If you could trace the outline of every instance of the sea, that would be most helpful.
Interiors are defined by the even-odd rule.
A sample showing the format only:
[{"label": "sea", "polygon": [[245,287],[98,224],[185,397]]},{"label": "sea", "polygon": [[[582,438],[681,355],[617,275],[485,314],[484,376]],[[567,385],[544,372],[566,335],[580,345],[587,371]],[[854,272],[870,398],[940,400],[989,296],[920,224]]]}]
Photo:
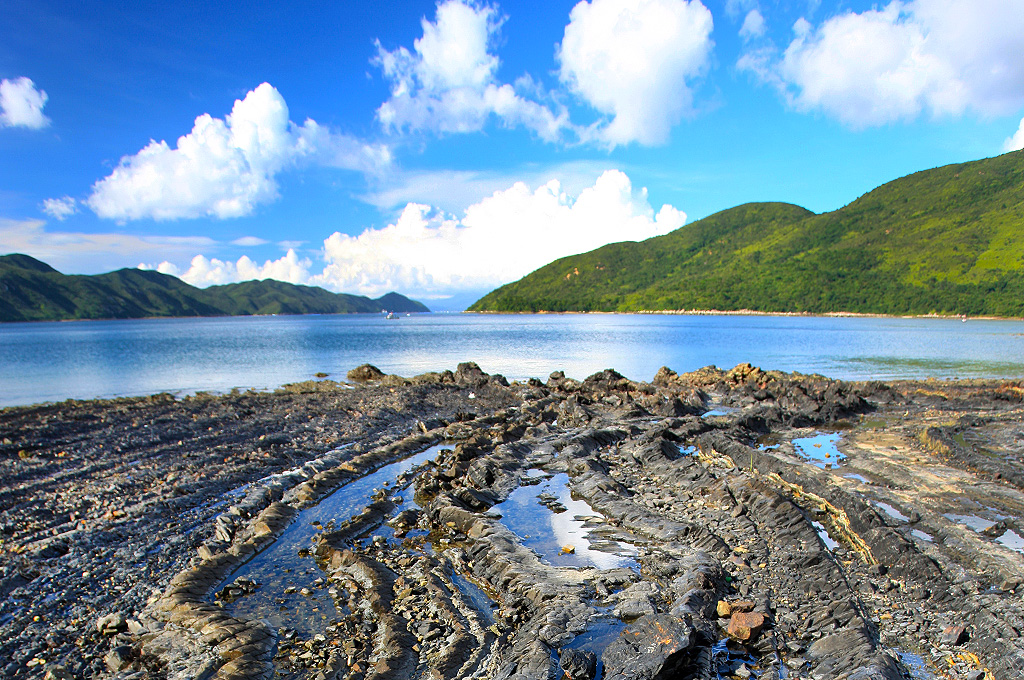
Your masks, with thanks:
[{"label": "sea", "polygon": [[0,407],[77,399],[169,393],[180,396],[204,392],[224,393],[236,389],[270,390],[284,384],[323,377],[344,381],[348,369],[369,362],[386,372],[406,376],[455,368],[459,362],[474,361],[486,372],[504,374],[508,379],[545,378],[554,370],[579,379],[609,367],[634,380],[651,380],[662,365],[681,373],[712,364],[726,369],[746,361],[762,368],[821,374],[840,379],[1024,378],[1024,322],[1009,320],[918,318],[637,314],[558,314],[514,315],[435,313],[386,318],[381,315],[328,315],[188,318],[0,324]]}]

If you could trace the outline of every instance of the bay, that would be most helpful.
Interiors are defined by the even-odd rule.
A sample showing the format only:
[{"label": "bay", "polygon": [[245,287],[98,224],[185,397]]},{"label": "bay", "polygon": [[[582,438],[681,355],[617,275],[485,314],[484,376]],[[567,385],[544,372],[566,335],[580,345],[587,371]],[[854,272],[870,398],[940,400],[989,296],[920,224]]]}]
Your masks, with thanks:
[{"label": "bay", "polygon": [[767,369],[816,373],[845,379],[964,378],[1018,378],[1024,375],[1024,321],[903,318],[572,314],[515,315],[423,314],[388,320],[376,315],[350,315],[194,318],[0,324],[0,406],[64,400],[171,392],[179,396],[202,391],[225,392],[235,388],[265,389],[312,378],[319,371],[343,381],[348,369],[369,361],[386,372],[407,376],[453,368],[461,361],[475,361],[488,373],[501,373],[510,379],[545,378],[556,369],[578,379],[610,367],[635,380],[650,380],[663,364],[681,373],[711,364],[727,368],[746,361]]}]

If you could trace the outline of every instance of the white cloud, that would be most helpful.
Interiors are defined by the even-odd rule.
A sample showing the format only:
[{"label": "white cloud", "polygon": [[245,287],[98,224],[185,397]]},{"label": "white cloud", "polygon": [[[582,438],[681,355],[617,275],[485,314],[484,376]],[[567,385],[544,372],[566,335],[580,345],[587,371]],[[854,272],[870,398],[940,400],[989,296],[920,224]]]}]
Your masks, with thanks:
[{"label": "white cloud", "polygon": [[232,112],[222,120],[205,113],[198,117],[191,132],[179,138],[173,149],[164,141],[152,141],[135,155],[124,157],[110,175],[96,182],[86,202],[99,217],[124,221],[148,218],[164,220],[210,216],[222,219],[250,215],[257,206],[275,200],[278,194],[276,176],[285,169],[307,163],[371,172],[391,161],[388,148],[364,144],[351,137],[331,132],[308,118],[301,126],[290,122],[287,105],[278,91],[267,83],[263,83],[234,104]]},{"label": "white cloud", "polygon": [[216,242],[206,236],[143,236],[115,233],[91,233],[60,231],[47,231],[44,220],[28,220],[20,221],[0,219],[0,242],[6,252],[17,252],[31,255],[63,271],[107,271],[114,266],[125,266],[144,257],[187,257],[199,250],[204,250],[215,246]]},{"label": "white cloud", "polygon": [[1022,119],[1019,127],[1015,134],[1005,140],[1003,150],[1005,152],[1015,151],[1024,149],[1024,119]]},{"label": "white cloud", "polygon": [[428,299],[486,290],[517,279],[559,257],[587,251],[612,242],[640,240],[669,232],[685,224],[686,214],[667,204],[655,213],[643,188],[635,191],[628,177],[619,170],[609,170],[575,196],[567,194],[556,179],[532,189],[521,181],[466,208],[461,219],[438,211],[425,204],[408,203],[393,224],[352,236],[336,232],[323,241],[323,271],[313,272],[310,260],[299,258],[292,249],[284,257],[259,264],[244,256],[235,262],[197,256],[184,271],[169,261],[162,262],[156,269],[201,286],[265,277],[375,297],[392,290]]},{"label": "white cloud", "polygon": [[426,205],[409,203],[395,223],[380,229],[368,229],[357,237],[334,233],[325,241],[324,255],[327,265],[316,281],[329,288],[377,295],[394,289],[423,296],[443,295],[467,289],[489,288],[515,280],[556,258],[586,251],[611,242],[643,239],[671,231],[685,223],[685,214],[666,204],[655,216],[644,189],[635,192],[626,174],[615,170],[606,172],[575,198],[563,192],[558,181],[551,181],[534,190],[520,182],[469,207],[460,220],[439,214]]},{"label": "white cloud", "polygon": [[492,115],[508,127],[525,126],[546,141],[557,141],[569,126],[567,112],[560,106],[557,113],[548,107],[523,96],[523,92],[537,89],[530,78],[521,79],[517,87],[497,82],[496,75],[500,59],[489,51],[503,21],[495,7],[487,4],[477,5],[458,0],[447,0],[438,4],[435,23],[422,18],[423,35],[414,41],[413,52],[402,46],[390,52],[378,42],[375,64],[380,67],[391,88],[391,97],[376,110],[379,121],[388,131],[424,130],[442,133],[472,132],[482,130]]},{"label": "white cloud", "polygon": [[765,31],[765,21],[763,16],[758,9],[752,9],[747,14],[739,31],[740,37],[746,41],[764,35]]},{"label": "white cloud", "polygon": [[713,44],[711,37],[713,25],[711,12],[698,0],[583,0],[572,9],[558,53],[561,80],[573,92],[610,119],[602,120],[589,131],[593,138],[610,146],[638,142],[646,146],[667,142],[671,126],[693,110],[692,81],[704,73],[709,66]]},{"label": "white cloud", "polygon": [[72,215],[78,213],[77,200],[69,196],[65,196],[62,198],[53,198],[45,199],[41,206],[42,211],[59,221],[63,221]]},{"label": "white cloud", "polygon": [[14,80],[0,79],[0,127],[26,127],[32,129],[40,129],[50,125],[50,120],[41,112],[49,97],[45,91],[37,90],[32,80],[26,77],[21,77]]},{"label": "white cloud", "polygon": [[276,260],[267,260],[261,265],[246,256],[242,256],[236,263],[198,255],[191,259],[189,268],[183,272],[176,266],[168,261],[161,262],[155,269],[159,272],[176,276],[194,286],[204,287],[257,279],[273,279],[298,284],[309,283],[311,260],[304,258],[299,258],[295,251],[290,249],[285,255]]},{"label": "white cloud", "polygon": [[985,115],[1004,114],[1024,106],[1024,15],[1018,3],[1001,0],[914,0],[904,3],[893,1],[883,8],[834,16],[815,27],[802,18],[794,27],[795,36],[779,60],[765,60],[765,53],[741,58],[739,65],[781,88],[791,105],[802,111],[820,110],[854,128],[879,125],[913,118],[923,113],[958,116],[969,110]]},{"label": "white cloud", "polygon": [[267,244],[269,241],[258,237],[248,236],[244,236],[236,239],[230,242],[234,245],[244,247],[254,247]]}]

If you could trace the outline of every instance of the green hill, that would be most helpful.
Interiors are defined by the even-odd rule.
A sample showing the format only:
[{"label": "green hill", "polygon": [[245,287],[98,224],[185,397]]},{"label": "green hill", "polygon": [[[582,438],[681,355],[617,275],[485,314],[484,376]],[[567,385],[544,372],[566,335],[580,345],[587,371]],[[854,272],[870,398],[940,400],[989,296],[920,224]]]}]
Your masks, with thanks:
[{"label": "green hill", "polygon": [[788,203],[752,203],[729,209],[647,241],[610,244],[593,251],[556,260],[520,280],[497,289],[473,304],[470,311],[624,311],[702,309],[824,313],[838,311],[893,314],[949,313],[979,315],[1024,316],[1024,150],[992,158],[924,171],[885,184],[838,210],[818,215]]},{"label": "green hill", "polygon": [[171,276],[152,271],[125,269],[98,275],[64,275],[46,264],[23,254],[0,256],[0,321],[32,321],[47,320],[283,314],[379,313],[383,309],[396,312],[428,312],[425,306],[396,293],[390,293],[376,300],[361,296],[332,293],[321,288],[295,285],[274,280],[250,281],[199,289]]}]

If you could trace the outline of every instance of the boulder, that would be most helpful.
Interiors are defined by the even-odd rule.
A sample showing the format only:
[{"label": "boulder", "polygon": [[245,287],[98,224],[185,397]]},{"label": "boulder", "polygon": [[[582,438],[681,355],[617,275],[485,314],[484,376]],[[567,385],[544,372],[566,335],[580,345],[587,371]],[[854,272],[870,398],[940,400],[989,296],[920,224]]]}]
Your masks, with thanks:
[{"label": "boulder", "polygon": [[455,382],[461,385],[472,387],[480,387],[484,385],[488,382],[489,377],[475,362],[466,362],[459,364],[454,375]]},{"label": "boulder", "polygon": [[765,623],[765,618],[763,614],[756,612],[739,612],[734,610],[731,616],[728,631],[729,636],[738,641],[746,643],[755,641],[759,635]]},{"label": "boulder", "polygon": [[596,674],[596,655],[592,652],[574,649],[562,649],[560,655],[560,668],[565,674],[566,680],[593,680]]},{"label": "boulder", "polygon": [[378,368],[370,364],[364,364],[348,371],[347,376],[349,381],[361,383],[378,381],[383,378],[385,374]]}]

